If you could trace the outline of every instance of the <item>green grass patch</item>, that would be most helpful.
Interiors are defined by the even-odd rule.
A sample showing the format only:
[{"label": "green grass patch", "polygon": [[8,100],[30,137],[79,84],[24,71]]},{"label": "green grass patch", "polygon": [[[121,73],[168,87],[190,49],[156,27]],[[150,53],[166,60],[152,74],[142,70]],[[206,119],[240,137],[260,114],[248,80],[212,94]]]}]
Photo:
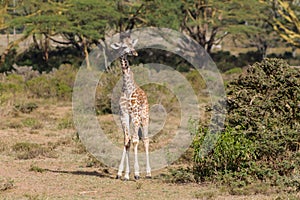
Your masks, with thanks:
[{"label": "green grass patch", "polygon": [[22,119],[22,124],[26,127],[34,129],[39,129],[43,128],[43,124],[38,120],[34,118],[27,118],[23,120]]},{"label": "green grass patch", "polygon": [[74,128],[73,119],[71,115],[69,114],[68,114],[63,117],[65,118],[60,119],[58,124],[57,127],[59,130],[66,129],[70,129]]},{"label": "green grass patch", "polygon": [[24,142],[19,142],[21,143],[16,143],[16,144],[12,146],[12,150],[16,153],[16,157],[19,159],[32,159],[40,156],[49,157],[56,157],[56,156],[53,151],[49,148],[48,148],[36,143]]},{"label": "green grass patch", "polygon": [[30,169],[28,170],[31,171],[41,173],[45,172],[46,170],[42,168],[35,165],[31,165]]},{"label": "green grass patch", "polygon": [[235,67],[235,68],[230,69],[224,73],[227,75],[236,74],[239,74],[243,72],[242,68]]}]

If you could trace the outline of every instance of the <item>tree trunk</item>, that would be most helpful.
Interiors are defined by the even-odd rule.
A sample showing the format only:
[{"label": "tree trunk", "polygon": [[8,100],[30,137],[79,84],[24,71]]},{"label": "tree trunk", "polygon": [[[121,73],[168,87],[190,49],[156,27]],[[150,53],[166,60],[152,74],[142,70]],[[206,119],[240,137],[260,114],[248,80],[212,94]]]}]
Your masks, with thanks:
[{"label": "tree trunk", "polygon": [[83,36],[82,37],[82,41],[84,54],[86,62],[87,69],[90,70],[91,70],[90,62],[89,59],[89,55],[88,51],[86,38]]},{"label": "tree trunk", "polygon": [[295,58],[297,57],[297,53],[296,52],[297,48],[293,46],[292,49],[292,57]]},{"label": "tree trunk", "polygon": [[0,64],[3,64],[5,61],[6,57],[11,49],[15,46],[19,44],[21,42],[28,38],[28,36],[32,33],[27,34],[29,35],[24,35],[20,38],[12,42],[10,42],[6,49],[4,51],[1,56],[1,59]]},{"label": "tree trunk", "polygon": [[44,48],[44,56],[43,56],[46,63],[48,62],[49,56],[49,39],[47,35],[45,35]]}]

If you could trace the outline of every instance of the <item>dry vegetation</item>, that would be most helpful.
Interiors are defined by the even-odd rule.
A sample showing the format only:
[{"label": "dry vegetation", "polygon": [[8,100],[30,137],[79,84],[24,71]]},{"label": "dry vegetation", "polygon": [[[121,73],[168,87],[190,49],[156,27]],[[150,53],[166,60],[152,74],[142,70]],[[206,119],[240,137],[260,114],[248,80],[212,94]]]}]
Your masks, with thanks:
[{"label": "dry vegetation", "polygon": [[[252,199],[298,199],[300,194],[294,193],[290,194],[281,189],[272,187],[270,185],[261,183],[241,188],[224,186],[218,183],[206,183],[198,184],[194,182],[193,175],[186,169],[190,167],[191,151],[187,152],[177,163],[159,171],[155,171],[152,180],[142,179],[138,181],[125,182],[114,179],[116,171],[106,167],[89,154],[78,138],[78,134],[72,123],[72,108],[67,96],[57,93],[55,89],[48,90],[59,96],[53,97],[39,97],[35,91],[26,89],[23,80],[14,74],[7,82],[7,76],[1,83],[1,106],[0,113],[1,117],[0,130],[0,199],[133,199]],[[107,136],[121,145],[122,141],[122,134],[116,125],[111,114],[99,115],[99,121],[107,131]],[[164,143],[154,142],[159,139],[163,140],[171,129],[177,110],[176,112],[170,115],[166,122],[166,128],[152,138],[152,148],[158,148]],[[147,88],[153,92],[153,88]],[[57,74],[62,74],[58,70]],[[41,86],[39,91],[43,91]],[[64,91],[68,93],[68,88]]]}]

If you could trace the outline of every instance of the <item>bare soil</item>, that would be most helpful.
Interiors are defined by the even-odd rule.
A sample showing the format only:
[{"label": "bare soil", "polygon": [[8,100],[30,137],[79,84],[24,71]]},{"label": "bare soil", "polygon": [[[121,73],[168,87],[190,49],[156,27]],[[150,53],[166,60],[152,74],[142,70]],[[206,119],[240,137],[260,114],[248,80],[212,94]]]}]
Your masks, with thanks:
[{"label": "bare soil", "polygon": [[[191,183],[181,184],[176,184],[166,181],[166,176],[168,176],[168,169],[176,169],[175,165],[162,170],[153,172],[153,179],[148,179],[142,178],[137,181],[133,180],[125,181],[115,179],[116,171],[100,164],[93,160],[76,136],[76,130],[67,123],[72,120],[71,114],[72,110],[70,105],[66,103],[48,102],[39,103],[39,107],[31,113],[22,113],[13,109],[4,115],[1,115],[0,132],[0,199],[97,199],[222,199],[226,200],[237,199],[289,199],[289,194],[272,192],[262,192],[262,194],[237,195],[233,195],[227,187],[210,183],[204,184]],[[300,194],[294,194],[293,199],[300,198]],[[103,119],[112,120],[109,116]]]}]

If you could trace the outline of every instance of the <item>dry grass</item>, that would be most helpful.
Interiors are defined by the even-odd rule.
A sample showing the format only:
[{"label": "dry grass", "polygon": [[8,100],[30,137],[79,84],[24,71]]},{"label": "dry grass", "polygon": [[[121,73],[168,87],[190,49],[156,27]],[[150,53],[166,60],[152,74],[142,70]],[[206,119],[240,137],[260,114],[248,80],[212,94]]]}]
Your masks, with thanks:
[{"label": "dry grass", "polygon": [[[223,199],[227,200],[236,199],[284,199],[284,195],[289,195],[291,199],[299,194],[264,193],[264,188],[257,186],[240,191],[236,188],[221,187],[212,183],[199,185],[194,183],[191,175],[179,169],[188,165],[192,156],[191,151],[183,155],[180,160],[168,168],[153,172],[153,180],[144,180],[124,182],[114,179],[116,171],[105,166],[87,152],[84,145],[80,142],[72,121],[72,110],[70,102],[61,102],[51,99],[34,99],[30,102],[38,107],[27,112],[26,100],[16,98],[6,106],[5,114],[1,114],[0,133],[1,133],[0,148],[0,199],[118,199],[179,199]],[[178,127],[178,110],[174,109],[167,114],[165,128],[151,138],[151,151],[160,148],[167,143],[173,136],[172,131]],[[122,146],[123,140],[123,134],[112,115],[100,115],[99,121],[107,136],[116,144]],[[19,109],[15,109],[16,102],[20,104]],[[207,99],[203,97],[202,104],[206,103]],[[141,151],[143,151],[143,145],[140,145]],[[172,103],[176,109],[176,102]]]},{"label": "dry grass", "polygon": [[[114,179],[116,171],[106,167],[86,152],[85,148],[78,139],[76,132],[72,126],[67,126],[63,128],[58,128],[58,124],[64,119],[68,121],[71,115],[71,107],[68,105],[63,105],[43,104],[39,103],[39,107],[29,114],[25,113],[19,113],[17,117],[9,115],[5,116],[5,120],[11,122],[13,121],[22,123],[26,119],[34,119],[40,122],[43,126],[40,128],[32,130],[32,126],[24,126],[8,127],[9,122],[1,126],[1,131],[2,139],[0,143],[0,177],[3,177],[0,182],[0,199],[114,199],[179,199],[223,199],[227,200],[236,199],[283,199],[285,194],[276,194],[264,193],[262,186],[254,186],[243,191],[233,190],[226,187],[219,187],[213,183],[199,185],[194,183],[174,184],[176,181],[190,175],[181,171],[177,171],[178,167],[170,167],[171,171],[164,169],[160,171],[153,172],[153,180],[140,179],[138,182],[134,181],[124,182]],[[101,123],[105,124],[106,129],[113,127],[114,121],[111,115],[107,115],[101,118]],[[186,158],[183,157],[179,163],[182,165],[186,164]],[[153,143],[153,148],[158,147],[162,144],[158,144]],[[120,132],[119,140],[122,140],[122,132]],[[298,194],[290,194],[290,197],[296,196]],[[31,131],[37,131],[33,135]],[[53,151],[56,156],[52,156]]]}]

